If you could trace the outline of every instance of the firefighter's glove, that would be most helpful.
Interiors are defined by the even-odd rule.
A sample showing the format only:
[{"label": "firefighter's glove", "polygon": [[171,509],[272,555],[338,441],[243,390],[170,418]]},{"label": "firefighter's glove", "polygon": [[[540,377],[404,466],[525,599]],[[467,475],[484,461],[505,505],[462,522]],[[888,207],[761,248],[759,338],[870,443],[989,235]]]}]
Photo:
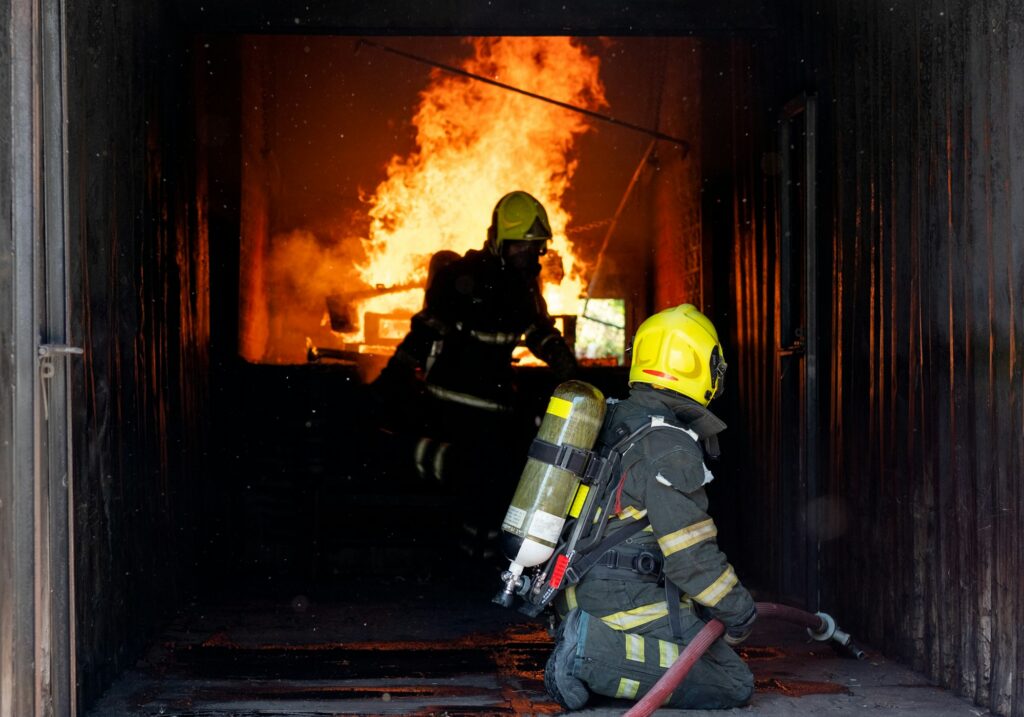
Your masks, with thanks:
[{"label": "firefighter's glove", "polygon": [[562,382],[573,378],[577,372],[578,367],[576,359],[574,355],[567,345],[562,342],[557,342],[556,347],[552,349],[547,359],[548,364],[552,370],[558,382]]},{"label": "firefighter's glove", "polygon": [[371,384],[373,392],[378,399],[384,402],[411,398],[416,396],[422,389],[422,382],[416,374],[415,360],[403,353],[397,351],[380,374]]},{"label": "firefighter's glove", "polygon": [[747,617],[740,623],[727,627],[725,631],[724,638],[725,642],[732,647],[736,647],[745,641],[751,633],[757,617],[756,607],[752,607],[751,611]]}]

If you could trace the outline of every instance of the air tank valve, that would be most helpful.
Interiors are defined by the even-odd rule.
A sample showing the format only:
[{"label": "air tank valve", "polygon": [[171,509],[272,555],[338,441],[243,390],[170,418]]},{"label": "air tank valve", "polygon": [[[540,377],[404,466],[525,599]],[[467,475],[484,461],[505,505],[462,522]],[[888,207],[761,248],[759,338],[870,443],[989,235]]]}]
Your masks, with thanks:
[{"label": "air tank valve", "polygon": [[502,587],[494,598],[492,602],[510,609],[514,603],[514,595],[522,596],[529,592],[531,585],[530,579],[522,574],[523,566],[512,562],[509,569],[503,572],[501,576]]}]

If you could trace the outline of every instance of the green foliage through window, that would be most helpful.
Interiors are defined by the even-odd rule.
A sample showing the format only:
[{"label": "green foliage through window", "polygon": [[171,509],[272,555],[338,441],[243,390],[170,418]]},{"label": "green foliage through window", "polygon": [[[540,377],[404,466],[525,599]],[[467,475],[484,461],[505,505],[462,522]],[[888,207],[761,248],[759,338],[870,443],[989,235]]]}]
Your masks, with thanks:
[{"label": "green foliage through window", "polygon": [[625,299],[589,299],[584,306],[584,310],[577,320],[575,349],[577,357],[581,362],[606,363],[612,365],[624,365],[625,331]]}]

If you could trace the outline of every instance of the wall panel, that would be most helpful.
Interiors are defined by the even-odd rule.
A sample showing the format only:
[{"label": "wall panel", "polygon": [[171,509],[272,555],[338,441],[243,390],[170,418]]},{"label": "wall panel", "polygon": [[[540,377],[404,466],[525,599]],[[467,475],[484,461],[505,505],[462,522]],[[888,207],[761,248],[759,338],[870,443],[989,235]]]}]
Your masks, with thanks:
[{"label": "wall panel", "polygon": [[188,60],[172,14],[157,3],[87,3],[68,6],[69,85],[68,102],[71,306],[71,342],[86,348],[82,362],[75,364],[73,404],[75,428],[75,573],[80,707],[87,709],[112,680],[135,660],[169,614],[194,587],[197,517],[203,506],[202,464],[205,459],[208,321],[207,235],[202,230],[203,203],[195,199],[187,101]]},{"label": "wall panel", "polygon": [[[771,126],[776,104],[800,89],[817,91],[824,111],[818,141],[823,156],[816,189],[823,219],[818,232],[819,250],[831,257],[831,272],[821,274],[817,288],[829,318],[820,335],[830,366],[820,423],[830,427],[822,470],[827,518],[836,535],[822,537],[823,605],[868,643],[925,671],[934,680],[1003,715],[1024,715],[1021,677],[1024,598],[1022,459],[1024,402],[1021,357],[1024,228],[1021,185],[1024,168],[1024,69],[1020,38],[1024,8],[1017,0],[885,2],[796,3],[760,82],[772,88],[760,101],[761,123]],[[773,456],[770,384],[756,369],[770,366],[770,326],[760,318],[771,311],[763,287],[776,285],[768,256],[774,245],[772,222],[755,217],[763,231],[750,231],[737,214],[732,282],[741,350],[738,381],[764,387],[743,393],[743,411],[749,418],[748,453],[763,461]],[[737,162],[737,202],[756,195],[749,165]],[[767,517],[753,531],[752,542],[767,542],[780,529]],[[752,489],[778,495],[780,476],[760,474],[770,485]],[[771,145],[767,131],[757,138],[763,150]],[[769,190],[760,205],[775,202]]]}]

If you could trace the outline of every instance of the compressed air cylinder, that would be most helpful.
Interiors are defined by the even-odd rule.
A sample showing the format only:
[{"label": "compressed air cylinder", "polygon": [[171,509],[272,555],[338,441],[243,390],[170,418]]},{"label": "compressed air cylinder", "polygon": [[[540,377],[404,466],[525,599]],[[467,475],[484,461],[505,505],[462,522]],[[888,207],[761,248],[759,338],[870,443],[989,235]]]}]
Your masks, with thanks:
[{"label": "compressed air cylinder", "polygon": [[[539,565],[549,559],[557,546],[562,529],[579,490],[581,495],[586,488],[573,472],[530,456],[527,461],[502,525],[502,545],[505,555],[512,563],[510,570],[518,575],[524,568]],[[538,439],[557,446],[569,445],[586,451],[593,447],[603,422],[605,410],[604,396],[597,388],[585,382],[572,380],[562,383],[554,391],[537,434]]]}]

